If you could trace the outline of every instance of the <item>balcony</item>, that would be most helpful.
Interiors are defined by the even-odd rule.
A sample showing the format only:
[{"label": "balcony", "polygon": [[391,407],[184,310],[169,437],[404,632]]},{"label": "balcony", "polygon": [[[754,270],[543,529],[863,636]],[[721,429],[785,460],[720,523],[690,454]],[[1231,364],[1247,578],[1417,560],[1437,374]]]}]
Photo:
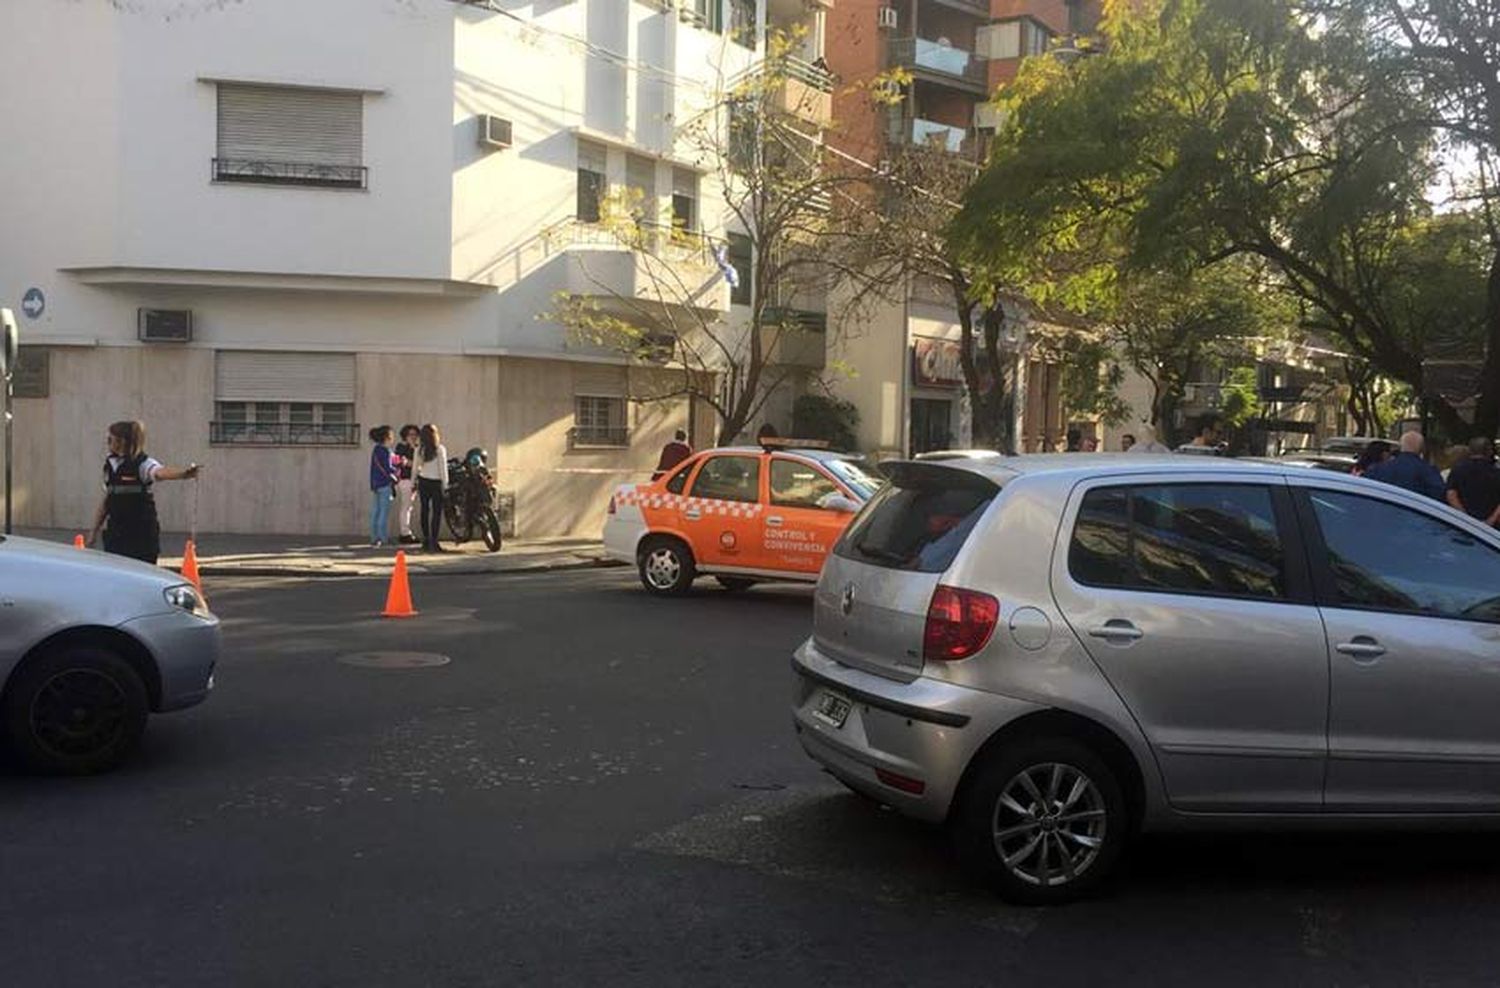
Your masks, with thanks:
[{"label": "balcony", "polygon": [[606,225],[570,219],[543,233],[548,251],[562,251],[570,261],[566,274],[566,290],[572,295],[596,299],[603,308],[620,317],[636,320],[648,315],[669,325],[729,310],[729,295],[726,283],[713,257],[713,242],[704,234],[664,225],[648,223]]},{"label": "balcony", "polygon": [[222,183],[229,183],[355,189],[368,189],[368,168],[363,166],[220,158],[212,158],[212,181]]},{"label": "balcony", "polygon": [[942,42],[920,38],[893,39],[889,46],[889,61],[891,65],[906,68],[926,78],[960,85],[964,88],[977,93],[987,93],[987,70],[983,60],[974,53]]},{"label": "balcony", "polygon": [[967,157],[973,157],[976,146],[973,136],[968,129],[950,125],[919,117],[893,116],[891,124],[890,141],[893,145],[932,148]]},{"label": "balcony", "polygon": [[833,80],[829,73],[800,58],[790,56],[780,70],[784,77],[779,84],[774,103],[776,110],[798,118],[819,128],[828,128],[832,119]]}]

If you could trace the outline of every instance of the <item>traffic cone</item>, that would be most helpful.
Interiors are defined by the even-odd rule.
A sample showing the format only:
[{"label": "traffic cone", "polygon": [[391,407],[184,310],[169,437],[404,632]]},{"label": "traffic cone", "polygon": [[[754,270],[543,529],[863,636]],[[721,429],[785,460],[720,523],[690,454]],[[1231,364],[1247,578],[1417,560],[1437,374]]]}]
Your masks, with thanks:
[{"label": "traffic cone", "polygon": [[196,588],[201,598],[203,595],[202,584],[199,572],[195,548],[195,544],[192,540],[188,540],[185,547],[181,570],[181,575]]},{"label": "traffic cone", "polygon": [[386,604],[381,616],[389,618],[407,618],[416,616],[417,612],[413,606],[408,577],[406,559],[404,551],[398,551],[395,558],[395,566],[388,592]]},{"label": "traffic cone", "polygon": [[74,548],[79,549],[87,549],[85,537],[81,534],[76,534],[73,543]]}]

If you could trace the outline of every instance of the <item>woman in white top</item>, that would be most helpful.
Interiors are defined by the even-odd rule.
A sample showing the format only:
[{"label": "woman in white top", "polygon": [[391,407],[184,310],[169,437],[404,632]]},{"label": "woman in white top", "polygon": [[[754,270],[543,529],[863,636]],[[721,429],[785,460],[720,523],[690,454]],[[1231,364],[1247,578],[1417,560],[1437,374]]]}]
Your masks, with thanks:
[{"label": "woman in white top", "polygon": [[97,542],[102,529],[105,550],[155,565],[160,551],[160,531],[152,487],[157,481],[195,478],[199,469],[196,464],[183,468],[165,466],[145,452],[145,428],[140,421],[123,421],[110,424],[107,434],[109,454],[104,465],[104,497],[98,509],[88,542],[91,547]]},{"label": "woman in white top", "polygon": [[418,488],[423,545],[427,551],[444,552],[439,543],[439,532],[443,517],[443,505],[444,493],[449,481],[447,450],[442,443],[437,427],[430,423],[422,426],[413,474]]}]

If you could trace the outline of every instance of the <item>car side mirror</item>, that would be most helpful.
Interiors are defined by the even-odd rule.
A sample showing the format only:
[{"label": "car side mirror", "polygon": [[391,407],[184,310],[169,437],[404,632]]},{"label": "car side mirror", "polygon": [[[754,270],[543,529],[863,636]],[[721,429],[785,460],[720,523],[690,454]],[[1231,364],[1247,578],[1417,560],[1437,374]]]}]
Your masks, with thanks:
[{"label": "car side mirror", "polygon": [[860,505],[849,498],[840,494],[830,494],[821,499],[818,504],[819,509],[848,514],[856,514],[860,509]]}]

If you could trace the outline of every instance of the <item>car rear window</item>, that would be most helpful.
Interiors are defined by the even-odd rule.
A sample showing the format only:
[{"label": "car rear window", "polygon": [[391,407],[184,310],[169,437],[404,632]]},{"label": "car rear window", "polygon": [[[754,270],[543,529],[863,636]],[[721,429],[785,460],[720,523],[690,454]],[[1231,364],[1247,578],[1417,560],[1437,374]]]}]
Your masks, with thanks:
[{"label": "car rear window", "polygon": [[1000,490],[998,484],[968,471],[929,465],[903,464],[892,472],[891,482],[880,491],[847,530],[835,548],[836,555],[884,568],[929,573],[943,573],[951,564],[982,514]]}]

